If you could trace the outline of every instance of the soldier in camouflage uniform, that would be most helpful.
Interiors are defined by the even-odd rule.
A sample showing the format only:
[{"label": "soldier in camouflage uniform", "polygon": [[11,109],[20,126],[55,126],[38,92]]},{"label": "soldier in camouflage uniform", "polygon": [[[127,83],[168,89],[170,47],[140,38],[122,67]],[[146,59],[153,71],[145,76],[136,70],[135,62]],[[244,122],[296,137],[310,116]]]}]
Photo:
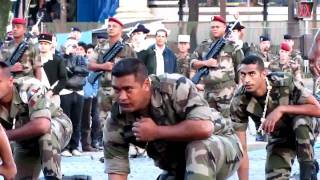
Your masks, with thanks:
[{"label": "soldier in camouflage uniform", "polygon": [[88,68],[93,71],[105,71],[100,80],[100,85],[98,95],[98,102],[100,111],[99,118],[102,120],[106,119],[107,115],[110,110],[112,103],[112,96],[113,94],[111,86],[111,73],[112,67],[115,63],[124,58],[133,57],[137,57],[135,51],[128,45],[130,44],[125,44],[125,47],[121,51],[121,52],[117,54],[116,58],[108,62],[103,63],[102,58],[107,51],[118,41],[122,41],[122,37],[121,39],[123,24],[119,20],[111,17],[108,23],[108,39],[102,42],[95,48],[95,52],[92,59],[89,64]]},{"label": "soldier in camouflage uniform", "polygon": [[280,57],[276,59],[271,61],[268,67],[268,71],[269,70],[272,72],[284,72],[288,73],[292,75],[295,81],[299,81],[302,82],[302,79],[300,65],[297,61],[292,60],[290,56],[291,48],[289,44],[284,42],[280,44],[279,56]]},{"label": "soldier in camouflage uniform", "polygon": [[185,179],[194,180],[202,180],[225,179],[234,173],[238,167],[242,154],[241,146],[231,126],[231,120],[222,118],[218,112],[213,109],[210,109],[206,101],[199,95],[195,86],[191,81],[183,76],[176,74],[165,74],[158,76],[152,75],[148,77],[147,70],[145,66],[140,60],[131,58],[123,60],[117,63],[114,67],[112,71],[113,78],[112,83],[115,93],[115,102],[112,107],[111,114],[108,118],[104,132],[104,142],[105,172],[109,174],[109,180],[117,178],[126,179],[129,172],[130,172],[128,154],[129,148],[129,142],[146,149],[148,154],[155,162],[158,167],[164,170],[164,173],[160,175],[158,179],[163,180]]},{"label": "soldier in camouflage uniform", "polygon": [[276,58],[276,56],[275,55],[271,53],[271,47],[270,38],[268,36],[264,36],[262,34],[259,38],[260,42],[258,47],[255,48],[254,53],[258,55],[263,61],[266,68],[269,66],[270,62]]},{"label": "soldier in camouflage uniform", "polygon": [[289,44],[291,48],[290,53],[290,57],[292,60],[293,61],[299,64],[300,66],[301,71],[303,72],[304,65],[304,61],[301,55],[301,53],[298,49],[294,49],[294,41],[291,35],[288,34],[284,35],[283,43],[284,42],[285,42]]},{"label": "soldier in camouflage uniform", "polygon": [[239,68],[240,78],[243,84],[236,93],[231,103],[231,119],[235,130],[241,141],[245,153],[238,172],[239,179],[248,179],[249,161],[248,161],[246,141],[246,130],[248,126],[248,117],[252,118],[256,126],[261,128],[264,132],[269,134],[267,148],[267,158],[265,171],[266,175],[266,179],[289,179],[291,171],[291,167],[296,156],[300,165],[300,180],[311,180],[316,179],[317,170],[317,164],[314,158],[314,151],[313,146],[319,131],[319,119],[313,116],[319,117],[320,113],[320,105],[314,97],[306,91],[300,82],[294,81],[291,75],[284,73],[272,73],[266,76],[266,71],[264,67],[263,60],[259,57],[254,55],[250,55],[243,60]]},{"label": "soldier in camouflage uniform", "polygon": [[213,16],[211,24],[211,32],[214,40],[205,41],[198,47],[191,56],[191,66],[196,69],[204,67],[209,67],[209,74],[201,79],[204,86],[205,93],[204,96],[210,106],[221,112],[224,117],[229,117],[229,107],[230,102],[235,90],[238,79],[236,72],[237,67],[240,62],[244,56],[240,47],[235,46],[234,42],[228,41],[227,40],[226,44],[220,52],[217,59],[209,58],[211,59],[207,60],[205,58],[211,44],[219,39],[223,37],[226,29],[226,22],[222,17],[218,16]]},{"label": "soldier in camouflage uniform", "polygon": [[[20,60],[20,62],[15,63],[10,69],[13,74],[14,77],[17,78],[25,76],[36,77],[37,79],[41,79],[41,62],[40,57],[36,50],[35,45],[30,42],[29,41],[29,46],[27,50],[25,51],[23,56]],[[27,29],[25,20],[20,18],[16,18],[12,20],[13,31],[13,35],[14,39],[3,45],[0,52],[0,61],[4,61],[10,58],[17,47],[23,40],[25,38],[24,34],[26,33]]]},{"label": "soldier in camouflage uniform", "polygon": [[62,177],[60,163],[61,159],[59,154],[62,148],[66,146],[70,139],[72,131],[72,125],[70,119],[65,115],[60,107],[58,107],[45,96],[45,87],[36,79],[29,77],[24,77],[13,80],[8,68],[5,63],[0,62],[0,118],[1,124],[5,127],[9,140],[14,141],[14,157],[18,172],[16,179],[36,179],[39,177],[40,169],[41,168],[46,179],[61,179]]},{"label": "soldier in camouflage uniform", "polygon": [[190,55],[188,51],[189,51],[190,47],[190,36],[188,35],[179,35],[178,38],[178,53],[176,54],[177,60],[177,73],[181,74],[189,78],[193,76],[195,72],[194,71],[194,70],[190,68]]}]

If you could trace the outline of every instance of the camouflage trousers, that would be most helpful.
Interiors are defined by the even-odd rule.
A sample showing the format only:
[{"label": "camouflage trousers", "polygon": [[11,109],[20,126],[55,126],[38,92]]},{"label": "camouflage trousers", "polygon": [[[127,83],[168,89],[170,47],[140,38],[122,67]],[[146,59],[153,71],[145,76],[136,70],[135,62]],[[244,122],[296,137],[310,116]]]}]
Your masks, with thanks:
[{"label": "camouflage trousers", "polygon": [[[226,179],[236,172],[239,166],[240,161],[242,157],[242,150],[237,135],[220,136],[214,135],[209,138],[210,139],[204,140],[192,141],[187,145],[186,152],[186,169],[184,179],[187,180],[222,180]],[[164,171],[158,178],[158,180],[180,180],[174,176],[175,172],[170,172]]]},{"label": "camouflage trousers", "polygon": [[[288,120],[291,121],[287,123],[279,122],[280,130],[275,133],[270,135],[267,146],[267,158],[265,170],[266,172],[266,179],[271,180],[289,179],[293,163],[296,155],[300,166],[300,179],[311,179],[312,173],[315,173],[314,156],[314,151],[313,147],[316,139],[319,133],[319,122],[318,118],[315,118],[303,116],[297,116]],[[286,126],[286,128],[280,128],[282,127]],[[308,177],[310,178],[303,178]]]},{"label": "camouflage trousers", "polygon": [[205,89],[204,98],[208,101],[209,105],[211,108],[215,108],[218,112],[220,112],[223,117],[228,118],[230,117],[230,103],[235,91],[235,86],[229,86],[231,87],[226,87],[222,89]]},{"label": "camouflage trousers", "polygon": [[28,140],[14,143],[14,156],[15,162],[17,166],[17,174],[16,179],[23,180],[35,180],[39,178],[41,168],[43,171],[43,173],[46,179],[62,179],[61,164],[61,158],[60,153],[63,148],[69,143],[71,137],[72,131],[72,124],[69,118],[65,114],[61,114],[61,115],[51,120],[51,133],[48,133],[36,139]]}]

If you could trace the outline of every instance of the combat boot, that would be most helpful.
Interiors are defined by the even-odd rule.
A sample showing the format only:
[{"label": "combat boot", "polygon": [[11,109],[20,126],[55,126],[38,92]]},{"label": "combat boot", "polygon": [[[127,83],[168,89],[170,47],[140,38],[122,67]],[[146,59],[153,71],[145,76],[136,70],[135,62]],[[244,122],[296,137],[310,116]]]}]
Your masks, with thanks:
[{"label": "combat boot", "polygon": [[300,180],[317,180],[317,174],[319,170],[319,167],[317,161],[313,161],[315,162],[302,162],[298,163],[300,164]]}]

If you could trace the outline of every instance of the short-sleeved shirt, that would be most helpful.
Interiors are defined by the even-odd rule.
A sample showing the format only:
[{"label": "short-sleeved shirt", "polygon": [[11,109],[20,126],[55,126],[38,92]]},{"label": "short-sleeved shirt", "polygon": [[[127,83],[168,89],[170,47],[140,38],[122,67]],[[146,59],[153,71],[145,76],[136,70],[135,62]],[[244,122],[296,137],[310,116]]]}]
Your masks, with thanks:
[{"label": "short-sleeved shirt", "polygon": [[[101,44],[97,45],[94,52],[93,59],[94,60],[98,63],[101,64],[103,63],[103,57],[108,50],[112,47],[109,40],[108,40],[101,42]],[[131,46],[130,48],[130,45],[126,43],[123,49],[117,54],[115,58],[110,61],[115,63],[122,59],[133,57],[131,58],[136,58],[137,56],[135,52]],[[102,77],[100,77],[100,86],[103,87],[110,87],[111,85],[111,72],[109,71],[105,71]],[[120,41],[122,41],[121,38]]]},{"label": "short-sleeved shirt", "polygon": [[[214,124],[214,130],[213,135],[230,135],[234,133],[231,127],[231,121],[227,119],[223,119],[219,113],[209,108],[208,104],[197,91],[196,87],[190,80],[183,76],[176,74],[165,74],[160,76],[155,76],[151,75],[150,78],[152,83],[151,87],[152,91],[151,101],[149,107],[149,113],[143,116],[149,116],[158,125],[175,125],[182,121],[191,120],[203,120],[212,121]],[[106,169],[107,173],[114,173],[121,174],[130,172],[129,167],[128,153],[129,149],[129,143],[131,143],[146,149],[149,156],[154,159],[156,165],[162,169],[170,171],[175,171],[178,166],[185,163],[185,149],[188,142],[184,142],[157,140],[146,143],[136,141],[132,131],[132,125],[139,116],[134,113],[129,113],[121,112],[121,109],[117,103],[114,103],[111,111],[111,115],[107,120],[105,132],[105,148],[104,153],[106,160]]]},{"label": "short-sleeved shirt", "polygon": [[[35,77],[34,73],[34,69],[41,66],[41,60],[39,55],[37,51],[36,50],[35,45],[30,42],[29,45],[28,49],[25,51],[21,59],[20,58],[20,62],[23,66],[23,71],[19,72],[14,72],[13,75],[15,78],[19,78],[25,76]],[[13,40],[3,45],[2,49],[1,47],[0,57],[0,61],[5,61],[11,57],[18,45],[17,44],[16,45],[14,40]]]},{"label": "short-sleeved shirt", "polygon": [[[282,105],[297,105],[305,103],[310,94],[301,84],[293,80],[292,76],[286,73],[280,73],[272,73],[267,76],[271,84],[272,88],[268,102],[267,111],[267,115],[273,111],[277,106]],[[248,117],[250,116],[254,122],[257,127],[261,124],[261,119],[265,105],[265,101],[266,95],[262,97],[257,98],[246,92],[243,86],[238,89],[238,90],[232,100],[230,109],[231,113],[231,118],[233,126],[236,131],[246,131],[248,124]],[[285,129],[292,127],[288,124],[290,123],[291,115],[283,115],[281,123],[279,126],[279,130],[285,130],[282,132],[286,132]]]},{"label": "short-sleeved shirt", "polygon": [[[21,127],[33,119],[42,117],[50,120],[51,121],[59,119],[60,123],[61,123],[65,126],[69,126],[69,122],[64,122],[64,120],[55,117],[59,116],[63,113],[62,109],[54,104],[50,99],[45,96],[46,90],[45,86],[42,85],[40,81],[34,78],[28,77],[24,77],[16,79],[15,78],[14,87],[13,99],[11,103],[10,113],[4,106],[0,105],[0,123],[7,129],[13,129],[13,125],[16,129]],[[29,140],[25,140],[20,142],[24,144],[28,144],[26,142],[30,142]],[[65,121],[70,121],[69,119]]]}]

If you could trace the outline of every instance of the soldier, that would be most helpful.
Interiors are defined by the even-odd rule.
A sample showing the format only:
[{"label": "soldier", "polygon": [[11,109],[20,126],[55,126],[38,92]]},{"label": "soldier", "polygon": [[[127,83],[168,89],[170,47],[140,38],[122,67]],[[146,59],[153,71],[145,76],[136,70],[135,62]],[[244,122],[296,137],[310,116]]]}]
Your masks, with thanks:
[{"label": "soldier", "polygon": [[59,154],[62,148],[66,146],[70,139],[72,131],[72,125],[70,119],[63,113],[61,108],[52,103],[45,95],[46,91],[44,86],[36,79],[29,77],[24,77],[13,80],[8,67],[5,63],[0,62],[0,117],[1,123],[6,129],[7,135],[10,141],[14,141],[14,157],[18,172],[16,179],[36,179],[39,177],[40,169],[41,168],[46,179],[61,179],[62,177],[60,163],[61,159]]},{"label": "soldier", "polygon": [[102,62],[102,57],[117,41],[121,41],[122,31],[123,26],[122,22],[115,18],[111,17],[108,21],[108,40],[102,41],[100,45],[95,48],[95,53],[88,65],[89,70],[96,71],[103,71],[105,72],[101,78],[100,76],[100,85],[98,95],[98,101],[100,112],[99,118],[102,120],[106,119],[107,115],[110,110],[112,102],[112,94],[113,94],[111,86],[111,72],[113,65],[121,59],[129,57],[136,57],[136,54],[132,48],[126,43],[124,48],[117,54],[116,58],[108,62]]},{"label": "soldier", "polygon": [[291,35],[287,34],[285,35],[284,36],[283,42],[284,42],[288,43],[291,49],[290,52],[290,56],[292,60],[296,62],[300,65],[300,69],[303,69],[304,65],[304,61],[301,55],[301,52],[297,49],[294,48],[294,41]]},{"label": "soldier", "polygon": [[191,81],[183,76],[176,74],[165,74],[158,76],[152,75],[148,77],[147,69],[143,63],[138,59],[130,58],[118,62],[114,67],[112,71],[113,78],[112,83],[115,93],[115,102],[112,107],[111,114],[108,118],[104,132],[104,141],[105,171],[108,175],[108,180],[121,179],[127,179],[128,173],[130,172],[128,155],[129,147],[129,142],[145,149],[149,156],[154,160],[156,165],[165,171],[157,178],[161,180],[168,179],[210,180],[217,179],[225,179],[233,174],[236,170],[242,157],[242,153],[241,146],[232,129],[230,120],[222,118],[218,112],[209,108],[208,103],[199,95],[195,86]]},{"label": "soldier", "polygon": [[272,54],[270,49],[271,47],[270,37],[261,35],[259,39],[260,39],[259,47],[257,48],[255,53],[263,59],[266,68],[267,68],[272,60],[275,58],[275,55]]},{"label": "soldier", "polygon": [[38,36],[39,46],[40,56],[42,65],[41,72],[41,82],[45,85],[48,90],[46,94],[47,96],[48,97],[52,99],[59,107],[60,105],[60,98],[59,94],[61,90],[65,87],[65,85],[67,78],[67,72],[65,64],[61,56],[56,55],[52,49],[53,45],[52,44],[52,38],[53,38],[52,34],[47,33],[43,33]]},{"label": "soldier", "polygon": [[238,81],[238,78],[236,74],[236,70],[238,65],[243,58],[243,54],[241,48],[235,46],[234,42],[229,41],[228,40],[216,59],[211,58],[207,60],[204,59],[206,55],[212,42],[216,41],[224,36],[226,28],[226,21],[220,16],[213,16],[211,24],[211,32],[213,39],[211,40],[205,41],[197,48],[191,56],[191,67],[198,69],[204,67],[209,67],[209,74],[201,79],[203,80],[205,93],[204,96],[208,102],[210,106],[221,112],[224,117],[228,117],[230,113],[229,110],[229,105]]},{"label": "soldier", "polygon": [[[36,49],[34,45],[30,42],[29,43],[29,47],[24,54],[20,61],[20,62],[15,63],[11,68],[10,66],[10,71],[12,72],[14,77],[17,78],[25,76],[36,77],[37,79],[41,79],[41,62],[40,58],[36,52]],[[10,58],[17,47],[20,43],[24,40],[26,31],[27,31],[26,22],[24,19],[20,18],[15,18],[12,20],[13,32],[13,40],[3,46],[0,53],[0,61],[4,61]]]},{"label": "soldier", "polygon": [[179,35],[178,38],[178,53],[176,54],[177,60],[177,73],[179,73],[189,78],[193,76],[195,72],[190,68],[190,55],[189,51],[190,47],[190,36],[188,35]]},{"label": "soldier", "polygon": [[281,72],[285,72],[289,73],[293,76],[294,80],[302,82],[302,78],[301,74],[300,65],[299,63],[291,59],[290,52],[291,52],[291,48],[289,44],[284,42],[280,44],[279,56],[280,57],[276,59],[271,61],[268,67],[269,70],[273,72],[279,71]]},{"label": "soldier", "polygon": [[231,119],[235,130],[242,144],[245,153],[238,172],[239,179],[248,179],[249,162],[247,152],[246,131],[248,124],[248,117],[252,118],[256,126],[260,129],[269,134],[267,148],[267,158],[265,171],[266,175],[266,179],[289,179],[291,171],[291,167],[296,155],[300,166],[300,180],[311,180],[316,179],[317,169],[317,164],[314,158],[314,153],[313,146],[319,131],[319,123],[317,118],[313,118],[313,116],[319,117],[320,113],[320,105],[317,100],[305,90],[301,83],[294,81],[290,75],[285,73],[272,73],[266,76],[266,71],[264,67],[263,60],[258,56],[254,55],[250,55],[243,60],[239,68],[240,78],[243,84],[237,91],[231,103]]}]

